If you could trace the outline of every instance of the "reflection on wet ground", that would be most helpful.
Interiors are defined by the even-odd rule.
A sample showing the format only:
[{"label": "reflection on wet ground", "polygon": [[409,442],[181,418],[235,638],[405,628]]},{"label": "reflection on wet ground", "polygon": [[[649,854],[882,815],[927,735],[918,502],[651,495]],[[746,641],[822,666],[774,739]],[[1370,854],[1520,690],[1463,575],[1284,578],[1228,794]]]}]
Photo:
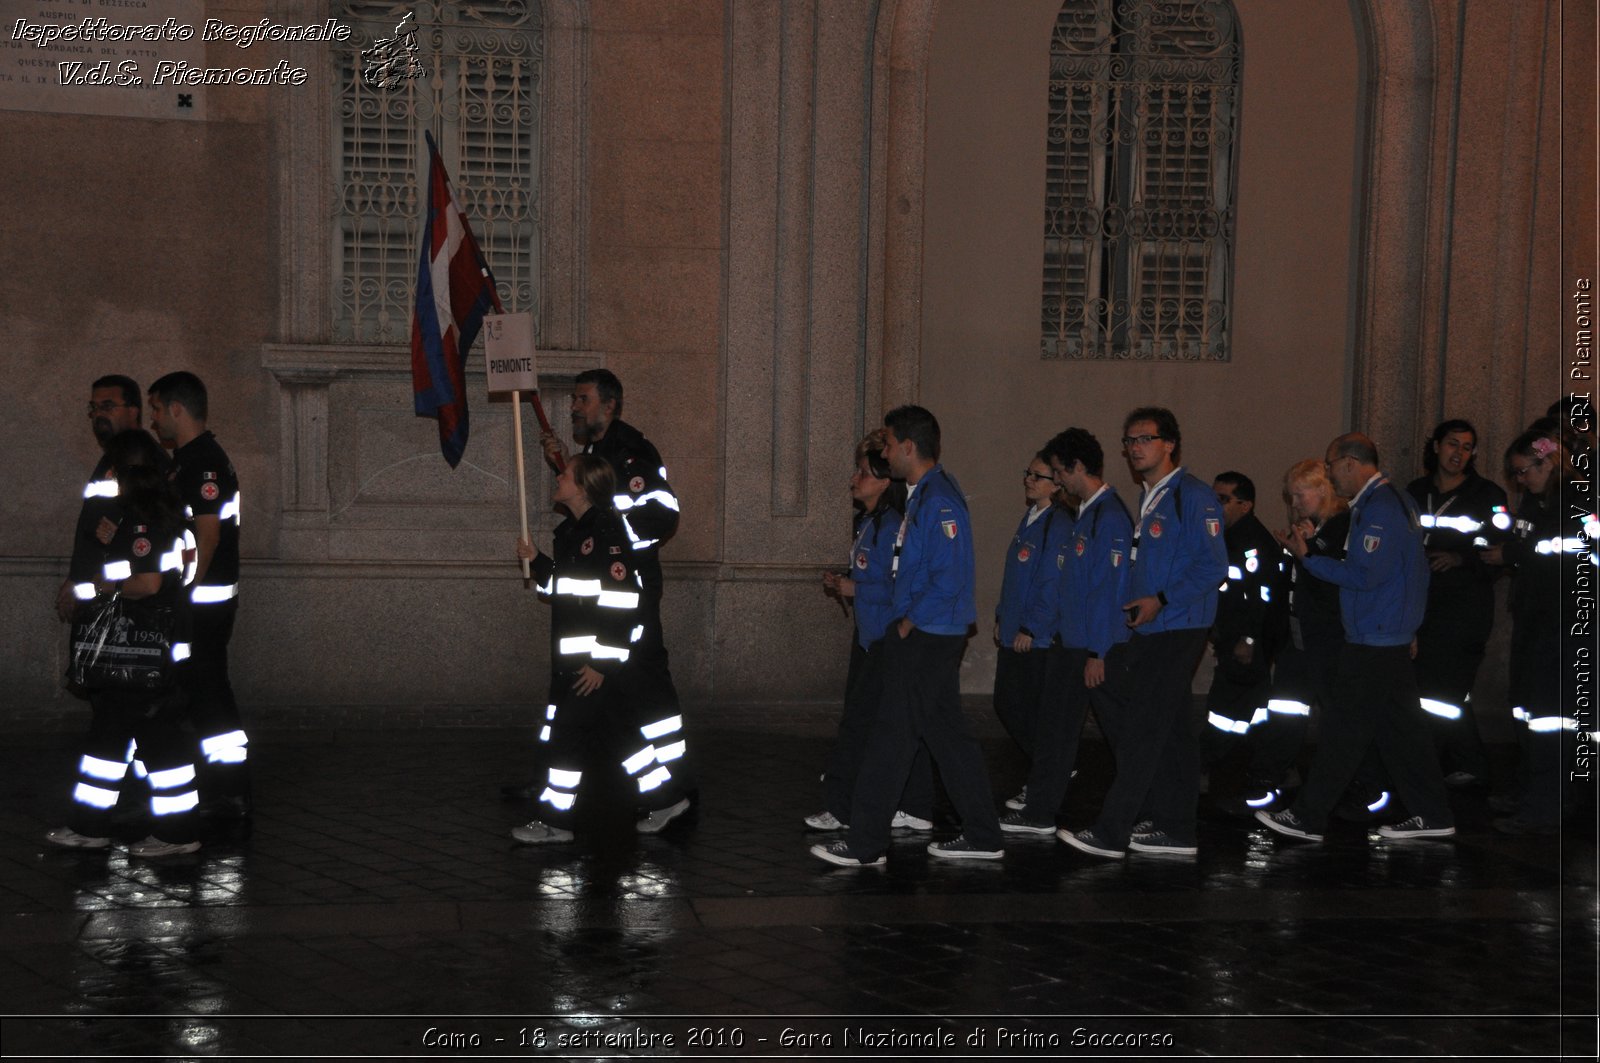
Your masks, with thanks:
[{"label": "reflection on wet ground", "polygon": [[[660,836],[634,836],[628,810],[603,800],[588,811],[573,847],[518,847],[506,833],[532,810],[499,800],[498,785],[528,773],[524,734],[494,731],[263,733],[254,744],[258,811],[252,835],[218,834],[196,855],[161,862],[130,860],[125,851],[43,851],[38,838],[56,820],[70,760],[64,739],[14,738],[0,755],[9,798],[0,814],[0,896],[6,918],[0,970],[7,1055],[562,1055],[1027,1054],[1040,1058],[1105,1050],[1146,1054],[1523,1055],[1594,1054],[1597,928],[1592,817],[1557,839],[1508,838],[1488,831],[1484,794],[1455,795],[1463,833],[1453,842],[1386,843],[1348,823],[1320,847],[1283,841],[1241,821],[1205,818],[1199,858],[1094,863],[1045,836],[1010,840],[1004,861],[967,867],[929,860],[923,835],[901,834],[885,869],[833,870],[809,857],[800,817],[814,809],[825,739],[728,730],[697,735],[702,807]],[[1105,749],[1091,744],[1063,823],[1079,827],[1089,820],[1110,770]],[[1011,747],[989,747],[997,787],[1022,773]]]}]

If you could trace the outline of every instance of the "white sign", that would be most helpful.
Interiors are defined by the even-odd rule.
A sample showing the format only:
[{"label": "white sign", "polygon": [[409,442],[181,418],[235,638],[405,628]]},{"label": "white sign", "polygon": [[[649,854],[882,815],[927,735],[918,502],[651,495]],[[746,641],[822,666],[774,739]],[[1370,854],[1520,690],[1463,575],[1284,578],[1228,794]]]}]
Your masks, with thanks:
[{"label": "white sign", "polygon": [[518,391],[538,391],[538,383],[532,313],[485,315],[483,327],[487,368],[487,385],[489,393]]}]

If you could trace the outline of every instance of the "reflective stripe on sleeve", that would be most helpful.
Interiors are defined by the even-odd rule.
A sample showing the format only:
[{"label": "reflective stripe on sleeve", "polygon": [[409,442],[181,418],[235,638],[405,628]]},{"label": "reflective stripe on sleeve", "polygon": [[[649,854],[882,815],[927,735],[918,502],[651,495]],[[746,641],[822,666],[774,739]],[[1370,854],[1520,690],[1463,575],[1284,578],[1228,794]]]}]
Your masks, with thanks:
[{"label": "reflective stripe on sleeve", "polygon": [[105,563],[104,568],[104,576],[107,581],[117,581],[129,579],[132,575],[131,562],[119,560]]},{"label": "reflective stripe on sleeve", "polygon": [[82,601],[92,600],[95,596],[96,592],[95,584],[91,583],[79,583],[74,585],[73,592],[76,599]]},{"label": "reflective stripe on sleeve", "polygon": [[1455,720],[1461,718],[1462,712],[1461,707],[1448,702],[1430,698],[1420,698],[1420,704],[1423,710],[1432,715],[1445,719]]},{"label": "reflective stripe on sleeve", "polygon": [[116,498],[119,494],[119,486],[117,480],[105,479],[107,480],[90,481],[86,486],[83,493],[84,499],[99,498]]}]

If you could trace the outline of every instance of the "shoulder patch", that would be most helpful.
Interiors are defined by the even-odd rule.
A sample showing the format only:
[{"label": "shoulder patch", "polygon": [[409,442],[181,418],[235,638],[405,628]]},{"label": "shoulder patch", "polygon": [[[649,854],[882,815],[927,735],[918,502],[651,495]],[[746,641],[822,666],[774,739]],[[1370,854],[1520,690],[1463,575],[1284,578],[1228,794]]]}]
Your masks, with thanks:
[{"label": "shoulder patch", "polygon": [[1152,538],[1160,538],[1162,534],[1162,525],[1159,519],[1152,519],[1148,527],[1148,532]]},{"label": "shoulder patch", "polygon": [[1206,528],[1208,533],[1211,537],[1215,537],[1219,535],[1221,531],[1221,521],[1216,518],[1211,518],[1207,517],[1205,521]]},{"label": "shoulder patch", "polygon": [[200,490],[200,494],[202,498],[208,501],[215,501],[219,496],[220,490],[217,484],[212,481],[207,481],[202,484]]},{"label": "shoulder patch", "polygon": [[1025,563],[1031,559],[1031,550],[1029,546],[1025,544],[1019,549],[1017,555],[1018,562]]},{"label": "shoulder patch", "polygon": [[861,552],[856,555],[854,561],[855,567],[859,570],[867,570],[869,561],[867,552]]},{"label": "shoulder patch", "polygon": [[1368,534],[1364,536],[1363,543],[1364,548],[1367,553],[1374,553],[1379,547],[1381,543],[1381,536],[1373,534]]},{"label": "shoulder patch", "polygon": [[584,540],[580,547],[580,554],[586,556],[593,552],[594,546],[594,539],[590,537]]},{"label": "shoulder patch", "polygon": [[627,572],[626,567],[620,560],[612,564],[609,570],[610,577],[617,581],[622,581],[626,578]]},{"label": "shoulder patch", "polygon": [[645,486],[645,482],[642,476],[635,476],[630,479],[628,487],[630,492],[636,494],[642,491]]},{"label": "shoulder patch", "polygon": [[615,545],[609,546],[609,553],[612,555],[620,555],[622,552],[622,547]]},{"label": "shoulder patch", "polygon": [[1113,568],[1119,567],[1122,559],[1122,551],[1118,550],[1113,550],[1109,552],[1110,561]]},{"label": "shoulder patch", "polygon": [[957,538],[958,532],[958,525],[956,521],[952,520],[945,520],[941,522],[941,527],[946,537],[953,540]]},{"label": "shoulder patch", "polygon": [[131,549],[134,556],[138,558],[144,558],[150,554],[152,547],[151,541],[147,538],[142,536],[134,539]]}]

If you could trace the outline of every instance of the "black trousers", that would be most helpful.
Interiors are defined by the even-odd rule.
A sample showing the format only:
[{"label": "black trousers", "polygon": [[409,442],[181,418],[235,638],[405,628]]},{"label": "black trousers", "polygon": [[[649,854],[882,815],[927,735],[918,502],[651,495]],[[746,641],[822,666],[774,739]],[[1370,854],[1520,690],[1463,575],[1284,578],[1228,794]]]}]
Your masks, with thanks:
[{"label": "black trousers", "polygon": [[1084,669],[1089,657],[1088,650],[1056,646],[1047,651],[1047,664],[1035,727],[1036,742],[1031,770],[1027,782],[1027,800],[1021,816],[1029,823],[1053,823],[1069,787],[1084,724],[1090,704],[1090,692],[1084,682]]},{"label": "black trousers", "polygon": [[1394,789],[1409,811],[1437,825],[1451,825],[1454,821],[1434,748],[1423,720],[1408,646],[1375,647],[1346,643],[1340,651],[1331,704],[1321,716],[1319,743],[1307,782],[1297,796],[1292,809],[1309,830],[1320,833],[1370,749],[1374,747]]},{"label": "black trousers", "polygon": [[[853,640],[843,711],[839,722],[838,737],[823,774],[825,808],[844,824],[850,823],[854,791],[873,723],[882,707],[884,640],[880,639],[865,649]],[[923,819],[931,819],[934,798],[931,762],[925,744],[919,746],[897,808]]]},{"label": "black trousers", "polygon": [[1258,711],[1265,708],[1272,689],[1272,666],[1262,647],[1256,646],[1254,660],[1247,666],[1233,659],[1231,647],[1218,651],[1212,681],[1205,704],[1206,719],[1201,728],[1201,751],[1203,764],[1209,768],[1245,746]]},{"label": "black trousers", "polygon": [[1191,844],[1195,841],[1200,769],[1197,745],[1191,721],[1191,681],[1206,646],[1206,629],[1184,629],[1147,635],[1135,632],[1128,642],[1113,649],[1107,660],[1107,681],[1092,694],[1097,715],[1110,726],[1117,773],[1092,829],[1109,848],[1125,849],[1134,824],[1145,815],[1176,841]]},{"label": "black trousers", "polygon": [[189,714],[199,745],[198,766],[203,797],[243,798],[250,794],[246,747],[242,721],[229,677],[228,648],[234,628],[238,601],[232,600],[192,607],[191,657],[184,671],[190,705]]},{"label": "black trousers", "polygon": [[1280,655],[1276,664],[1272,689],[1268,698],[1269,712],[1266,721],[1250,730],[1249,738],[1252,754],[1247,776],[1250,781],[1270,786],[1282,783],[1296,766],[1308,730],[1309,712],[1314,704],[1319,715],[1325,714],[1331,701],[1341,642],[1312,642],[1302,648],[1288,647]]},{"label": "black trousers", "polygon": [[920,744],[926,742],[970,843],[984,849],[1002,849],[998,818],[981,749],[962,714],[958,670],[966,636],[933,635],[914,630],[902,640],[892,628],[884,640],[883,691],[879,714],[873,722],[853,796],[848,851],[858,859],[874,859],[888,848],[892,819]]},{"label": "black trousers", "polygon": [[1044,685],[1049,651],[1041,648],[1022,653],[1002,646],[997,652],[993,697],[994,709],[999,720],[1025,755],[1031,758],[1035,756],[1035,731],[1041,693]]},{"label": "black trousers", "polygon": [[68,825],[80,834],[95,837],[109,836],[112,815],[133,760],[145,769],[150,787],[150,833],[166,842],[187,842],[195,839],[194,804],[196,800],[195,761],[192,739],[182,727],[184,697],[175,691],[91,690],[91,727],[81,745]]},{"label": "black trousers", "polygon": [[1463,771],[1485,779],[1488,773],[1488,763],[1470,696],[1478,671],[1486,655],[1486,642],[1492,630],[1494,600],[1491,591],[1485,587],[1482,593],[1430,599],[1426,619],[1417,634],[1418,650],[1414,665],[1419,696],[1460,710],[1457,719],[1449,719],[1434,713],[1426,716],[1444,771]]}]

